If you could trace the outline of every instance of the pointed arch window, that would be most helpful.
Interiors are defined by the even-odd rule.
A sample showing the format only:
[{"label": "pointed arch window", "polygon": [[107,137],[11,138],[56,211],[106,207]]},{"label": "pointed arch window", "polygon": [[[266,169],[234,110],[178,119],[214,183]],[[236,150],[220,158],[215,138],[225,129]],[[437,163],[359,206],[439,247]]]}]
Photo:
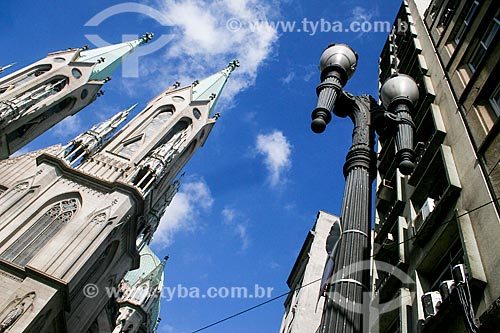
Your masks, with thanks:
[{"label": "pointed arch window", "polygon": [[146,138],[156,135],[161,132],[165,130],[165,125],[169,119],[173,116],[174,110],[173,106],[162,106],[155,111],[157,113],[148,125],[144,128],[143,132]]},{"label": "pointed arch window", "polygon": [[[70,109],[75,105],[76,101],[76,97],[68,97],[52,106],[48,109],[42,114],[33,119],[29,122],[25,124],[13,131],[8,133],[7,136],[8,141],[18,140],[24,136],[28,132],[36,130],[37,126],[44,123],[48,118],[53,116],[58,113],[62,114],[66,111]],[[22,113],[27,109],[23,109]]]},{"label": "pointed arch window", "polygon": [[164,142],[162,143],[171,143],[173,144],[182,137],[186,138],[191,131],[192,129],[192,122],[190,118],[184,117],[175,124],[162,141]]},{"label": "pointed arch window", "polygon": [[187,162],[187,161],[191,156],[197,144],[197,140],[193,140],[189,145],[182,153],[179,157],[179,160],[182,166],[183,167]]},{"label": "pointed arch window", "polygon": [[[178,153],[180,148],[185,141],[192,128],[192,121],[188,118],[183,118],[175,124],[162,141],[167,143],[164,143],[153,151],[147,158],[142,165],[130,178],[133,185],[138,186],[141,190],[145,190],[154,180],[159,174],[162,174]],[[158,163],[162,163],[162,167],[157,167]]]},{"label": "pointed arch window", "polygon": [[149,295],[150,291],[149,292],[149,287],[148,283],[143,283],[145,284],[140,285],[135,292],[134,296],[132,298],[133,301],[144,304]]},{"label": "pointed arch window", "polygon": [[1,94],[8,90],[24,85],[29,82],[41,75],[51,70],[52,66],[50,65],[41,65],[30,68],[22,73],[15,76],[7,80],[0,83],[0,94]]},{"label": "pointed arch window", "polygon": [[[81,270],[86,273],[79,281],[70,293],[70,297],[72,304],[80,304],[84,300],[85,295],[82,291],[85,285],[89,283],[98,284],[105,279],[115,275],[107,272],[112,270],[112,263],[118,250],[120,245],[120,241],[116,240],[107,245],[105,249],[102,252],[96,251],[93,256]],[[95,256],[99,256],[96,259]]]},{"label": "pointed arch window", "polygon": [[79,203],[77,199],[72,198],[59,201],[53,204],[13,243],[0,255],[1,258],[22,266],[26,265],[39,251],[63,226],[74,218],[79,208]]},{"label": "pointed arch window", "polygon": [[121,147],[119,151],[119,154],[128,158],[130,158],[138,149],[141,145],[143,140],[143,135],[142,133],[138,135],[127,140],[123,142]]},{"label": "pointed arch window", "polygon": [[151,137],[163,132],[165,128],[165,125],[168,121],[173,115],[175,111],[174,107],[171,105],[165,105],[167,106],[162,106],[155,110],[156,114],[150,122],[140,130],[140,134],[135,136],[130,139],[125,140],[119,148],[118,153],[124,157],[131,158],[141,145]]}]

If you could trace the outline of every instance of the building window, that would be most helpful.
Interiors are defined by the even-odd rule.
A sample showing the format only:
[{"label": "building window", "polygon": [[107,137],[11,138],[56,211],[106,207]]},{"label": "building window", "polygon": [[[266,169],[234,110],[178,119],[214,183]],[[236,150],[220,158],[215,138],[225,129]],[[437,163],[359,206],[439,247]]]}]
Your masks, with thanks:
[{"label": "building window", "polygon": [[181,167],[185,167],[183,166],[185,165],[192,154],[197,144],[197,140],[193,140],[189,145],[181,154],[178,159],[179,162]]},{"label": "building window", "polygon": [[430,6],[429,15],[433,21],[434,21],[438,12],[438,10],[442,5],[444,1],[445,0],[440,0],[438,1],[434,1],[432,5]]},{"label": "building window", "polygon": [[494,112],[497,117],[500,117],[500,84],[499,84],[493,93],[489,100],[489,101]]},{"label": "building window", "polygon": [[438,28],[440,29],[440,33],[445,29],[447,28],[453,17],[455,13],[456,8],[459,2],[454,0],[450,0],[447,4],[443,9],[441,13],[441,17],[439,19]]},{"label": "building window", "polygon": [[397,317],[396,317],[390,325],[389,328],[385,329],[384,332],[389,333],[401,333],[402,331],[400,326],[402,325],[400,324],[399,316]]},{"label": "building window", "polygon": [[[16,185],[7,193],[5,195],[0,201],[3,207],[4,206],[10,206],[12,203],[12,198],[14,198],[18,197],[23,193],[30,187],[28,182],[21,182]],[[2,193],[5,191],[0,188],[0,193]]]},{"label": "building window", "polygon": [[0,255],[1,258],[22,266],[26,265],[53,236],[67,223],[74,217],[78,209],[78,201],[74,198],[60,201],[54,204],[41,216],[13,243]]},{"label": "building window", "polygon": [[147,283],[145,283],[138,287],[133,297],[132,296],[132,301],[135,301],[142,304],[147,303],[144,301],[146,301],[150,293],[149,287]]},{"label": "building window", "polygon": [[455,265],[459,264],[464,263],[464,252],[460,238],[457,238],[448,248],[448,250],[442,255],[440,261],[434,265],[433,272],[429,275],[429,279],[431,284],[430,290],[439,290],[439,286],[443,281],[448,280],[453,280],[452,269]]},{"label": "building window", "polygon": [[157,114],[151,121],[143,130],[146,139],[153,136],[158,135],[158,133],[162,133],[165,129],[165,127],[168,121],[173,115],[173,108],[168,106],[166,107],[161,107],[159,112]]},{"label": "building window", "polygon": [[480,64],[484,58],[488,49],[495,37],[499,29],[500,24],[500,20],[498,18],[494,18],[493,22],[489,26],[473,54],[468,64],[470,69],[473,73],[477,70]]},{"label": "building window", "polygon": [[50,65],[40,65],[29,69],[20,75],[16,75],[16,76],[0,83],[0,94],[1,94],[7,91],[26,84],[31,81],[35,79],[45,73],[51,70],[52,66]]},{"label": "building window", "polygon": [[118,152],[119,154],[128,158],[132,158],[131,157],[140,147],[142,145],[143,139],[144,134],[141,133],[141,134],[124,141]]},{"label": "building window", "polygon": [[479,1],[474,1],[469,10],[459,30],[456,35],[454,40],[456,45],[458,45],[463,37],[465,32],[470,24],[476,12],[479,5]]},{"label": "building window", "polygon": [[132,158],[135,153],[140,150],[139,148],[151,138],[164,132],[166,128],[168,121],[172,117],[175,110],[172,106],[162,106],[155,111],[156,114],[150,122],[144,127],[140,130],[141,134],[133,137],[124,141],[118,151],[119,154],[127,158]]}]

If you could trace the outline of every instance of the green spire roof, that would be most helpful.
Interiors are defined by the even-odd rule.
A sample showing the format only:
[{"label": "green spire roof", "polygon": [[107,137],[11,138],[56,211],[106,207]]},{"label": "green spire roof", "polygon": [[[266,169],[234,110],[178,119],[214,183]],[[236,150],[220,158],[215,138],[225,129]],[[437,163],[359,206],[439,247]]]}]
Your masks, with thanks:
[{"label": "green spire roof", "polygon": [[[130,287],[137,286],[148,280],[150,281],[150,291],[154,288],[161,284],[160,289],[163,289],[163,281],[164,269],[168,256],[164,258],[164,260],[160,262],[159,258],[154,253],[149,246],[145,245],[140,252],[140,265],[138,269],[130,271],[125,275],[124,280],[127,280]],[[149,332],[154,332],[157,325],[157,321],[159,317],[160,309],[160,298],[158,298],[152,305],[149,311],[151,322]]]},{"label": "green spire roof", "polygon": [[169,257],[165,256],[163,260],[160,263],[160,264],[155,267],[148,275],[143,278],[143,281],[147,281],[147,280],[151,281],[150,287],[155,287],[159,285],[159,284],[163,282],[164,268]]},{"label": "green spire roof", "polygon": [[233,60],[235,61],[230,62],[226,68],[221,71],[202,80],[195,86],[193,87],[192,98],[193,101],[212,100],[210,107],[210,115],[213,115],[214,108],[221,93],[228,79],[231,74],[236,68],[240,66],[238,60]]},{"label": "green spire roof", "polygon": [[124,279],[128,281],[129,285],[131,286],[135,284],[142,278],[149,274],[161,263],[159,259],[147,245],[140,251],[140,265],[138,269],[132,270],[125,275]]},{"label": "green spire roof", "polygon": [[[156,288],[161,283],[161,289],[163,289],[163,282],[164,268],[167,260],[169,259],[167,255],[162,262],[152,271],[145,277],[144,276],[144,280],[151,280],[150,288]],[[157,327],[160,310],[160,296],[152,306],[150,311],[151,325],[151,332],[155,332]]]},{"label": "green spire roof", "polygon": [[112,72],[122,63],[123,59],[135,50],[139,46],[147,42],[152,39],[153,35],[152,33],[148,33],[137,40],[107,46],[90,50],[85,50],[80,52],[80,56],[74,61],[90,63],[96,63],[91,76],[90,75],[90,80],[103,80],[111,75]]}]

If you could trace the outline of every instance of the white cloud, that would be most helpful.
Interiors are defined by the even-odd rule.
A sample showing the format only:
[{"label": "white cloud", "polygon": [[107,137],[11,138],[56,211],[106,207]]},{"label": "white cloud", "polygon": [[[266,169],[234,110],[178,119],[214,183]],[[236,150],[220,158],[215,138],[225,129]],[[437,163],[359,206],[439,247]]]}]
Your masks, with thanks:
[{"label": "white cloud", "polygon": [[223,221],[227,226],[231,227],[232,233],[236,234],[239,238],[241,242],[241,250],[245,250],[249,247],[250,243],[250,238],[248,234],[247,223],[245,222],[237,221],[237,217],[241,221],[241,216],[236,210],[226,207],[221,212],[223,217]]},{"label": "white cloud", "polygon": [[[364,22],[369,22],[373,24],[372,19],[375,17],[379,16],[378,9],[379,8],[371,8],[369,9],[358,6],[356,6],[352,9],[351,16],[349,19],[350,23],[355,22],[359,22],[360,24]],[[370,31],[366,31],[360,30],[355,38],[359,38],[367,34]]]},{"label": "white cloud", "polygon": [[[177,80],[184,84],[188,84],[197,79],[201,79],[218,71],[225,67],[228,62],[236,58],[240,60],[242,66],[234,72],[221,97],[222,103],[227,103],[239,92],[254,84],[256,79],[258,70],[264,62],[272,54],[273,45],[278,39],[277,30],[261,25],[255,28],[250,24],[274,18],[278,15],[279,8],[277,4],[261,0],[222,0],[210,2],[199,0],[157,0],[161,12],[169,19],[174,38],[166,47],[156,52],[164,52],[161,57],[152,56],[144,62],[144,70],[157,78],[151,81],[158,87],[158,82],[162,82],[165,88]],[[241,22],[241,29],[229,29],[227,21]]]},{"label": "white cloud", "polygon": [[187,182],[181,185],[181,190],[176,194],[161,220],[157,230],[154,235],[153,243],[163,248],[172,244],[175,233],[182,231],[189,231],[196,230],[200,215],[209,211],[213,204],[213,199],[209,187],[203,179],[199,179],[191,182]]},{"label": "white cloud", "polygon": [[222,214],[223,217],[225,222],[228,223],[229,223],[233,222],[236,216],[236,211],[233,209],[231,209],[226,207],[226,208],[223,209]]},{"label": "white cloud", "polygon": [[281,265],[277,262],[273,260],[272,259],[269,263],[269,267],[272,269],[277,269],[281,267]]},{"label": "white cloud", "polygon": [[290,84],[293,80],[295,77],[295,72],[289,72],[287,76],[282,78],[281,77],[281,82],[284,84]]},{"label": "white cloud", "polygon": [[66,139],[71,138],[83,132],[82,121],[78,114],[76,115],[67,117],[59,123],[52,128],[52,133],[56,136]]},{"label": "white cloud", "polygon": [[164,333],[171,333],[176,332],[176,331],[173,326],[166,324],[162,324],[160,325],[159,326],[159,332]]},{"label": "white cloud", "polygon": [[272,133],[258,135],[256,145],[256,149],[258,153],[264,155],[265,159],[264,161],[269,173],[269,180],[272,187],[276,187],[286,182],[284,174],[291,166],[291,155],[292,147],[282,132],[275,129]]},{"label": "white cloud", "polygon": [[352,10],[352,11],[351,21],[356,21],[361,23],[365,21],[369,21],[371,20],[373,16],[372,12],[365,8],[359,6],[355,6]]}]

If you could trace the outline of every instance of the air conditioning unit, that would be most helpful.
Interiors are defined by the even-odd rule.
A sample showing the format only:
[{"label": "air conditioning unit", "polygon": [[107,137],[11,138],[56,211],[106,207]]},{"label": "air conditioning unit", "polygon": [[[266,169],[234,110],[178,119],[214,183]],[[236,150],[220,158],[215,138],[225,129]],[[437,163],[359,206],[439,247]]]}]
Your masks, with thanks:
[{"label": "air conditioning unit", "polygon": [[441,283],[439,287],[439,291],[442,299],[442,301],[444,301],[450,296],[452,292],[455,288],[455,281],[453,280],[446,280]]},{"label": "air conditioning unit", "polygon": [[413,225],[415,229],[415,233],[416,231],[417,233],[422,226],[431,213],[434,211],[435,207],[435,200],[431,198],[427,198],[424,202],[418,214],[414,220],[413,221]]},{"label": "air conditioning unit", "polygon": [[467,277],[468,273],[464,264],[457,264],[459,265],[455,265],[452,269],[452,274],[454,281],[457,285],[461,283],[465,283],[467,281]]},{"label": "air conditioning unit", "polygon": [[425,221],[430,214],[432,213],[435,208],[435,200],[431,198],[427,198],[422,206],[421,211],[421,213],[423,221]]},{"label": "air conditioning unit", "polygon": [[384,179],[383,179],[379,186],[377,193],[378,198],[387,202],[392,202],[394,199],[394,188],[392,185],[390,180]]},{"label": "air conditioning unit", "polygon": [[383,241],[381,245],[384,247],[388,247],[392,245],[394,242],[394,237],[392,233],[388,233],[386,238]]},{"label": "air conditioning unit", "polygon": [[424,312],[425,319],[436,315],[438,311],[438,308],[442,301],[441,294],[437,291],[426,292],[421,298]]}]

